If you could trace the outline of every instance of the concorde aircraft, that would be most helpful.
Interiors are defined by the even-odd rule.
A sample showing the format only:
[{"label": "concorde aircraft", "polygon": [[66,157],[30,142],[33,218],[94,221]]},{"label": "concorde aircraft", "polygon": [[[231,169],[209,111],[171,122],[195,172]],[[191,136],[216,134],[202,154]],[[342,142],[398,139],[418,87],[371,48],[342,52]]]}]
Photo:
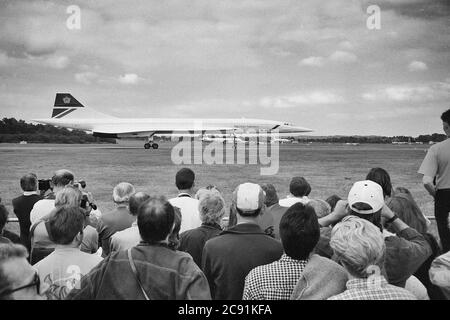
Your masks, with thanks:
[{"label": "concorde aircraft", "polygon": [[105,114],[85,106],[78,101],[69,93],[57,93],[51,119],[36,119],[32,121],[56,126],[92,132],[94,136],[109,138],[147,138],[144,149],[158,149],[158,144],[153,141],[153,136],[175,136],[213,134],[226,132],[241,136],[247,135],[253,135],[263,131],[269,134],[278,130],[279,137],[288,136],[296,136],[305,132],[309,132],[313,130],[284,122],[271,120],[249,119],[244,118],[236,119],[229,119],[211,118],[207,119],[195,118],[120,118]]}]

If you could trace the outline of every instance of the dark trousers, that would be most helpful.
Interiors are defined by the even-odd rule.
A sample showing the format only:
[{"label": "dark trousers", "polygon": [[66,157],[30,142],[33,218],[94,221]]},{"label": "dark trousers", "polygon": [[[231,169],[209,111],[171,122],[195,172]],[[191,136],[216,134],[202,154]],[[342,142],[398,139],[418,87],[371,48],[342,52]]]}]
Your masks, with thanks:
[{"label": "dark trousers", "polygon": [[436,192],[435,203],[435,214],[440,240],[442,247],[443,253],[450,251],[450,231],[448,217],[449,219],[450,205],[450,189],[441,189]]}]

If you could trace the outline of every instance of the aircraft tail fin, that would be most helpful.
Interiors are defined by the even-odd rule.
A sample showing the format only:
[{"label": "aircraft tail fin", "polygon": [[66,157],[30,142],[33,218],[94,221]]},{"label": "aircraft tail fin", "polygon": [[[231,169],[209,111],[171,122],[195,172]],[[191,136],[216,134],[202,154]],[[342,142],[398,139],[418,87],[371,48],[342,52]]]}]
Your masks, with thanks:
[{"label": "aircraft tail fin", "polygon": [[115,118],[114,116],[108,115],[89,107],[87,107],[82,104],[75,98],[69,93],[56,93],[54,105],[52,113],[52,118],[57,119],[66,118],[79,119],[110,118]]},{"label": "aircraft tail fin", "polygon": [[67,93],[57,93],[55,99],[54,107],[53,110],[52,114],[52,118],[61,118],[73,112],[79,108],[84,108],[84,106],[74,98],[71,94]]}]

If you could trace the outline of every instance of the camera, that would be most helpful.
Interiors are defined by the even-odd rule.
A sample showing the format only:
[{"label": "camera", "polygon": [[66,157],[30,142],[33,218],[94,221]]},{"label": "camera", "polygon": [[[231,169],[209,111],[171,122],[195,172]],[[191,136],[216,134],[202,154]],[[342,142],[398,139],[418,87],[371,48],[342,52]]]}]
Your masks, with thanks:
[{"label": "camera", "polygon": [[83,193],[81,202],[80,207],[84,209],[87,209],[88,204],[93,210],[97,210],[97,206],[93,203],[89,202],[87,194],[84,194]]},{"label": "camera", "polygon": [[84,180],[79,180],[81,181],[76,182],[75,181],[73,185],[81,190],[81,189],[85,189],[87,184],[86,183]]},{"label": "camera", "polygon": [[46,191],[50,189],[51,189],[51,179],[39,179],[38,182],[38,190],[41,191]]}]

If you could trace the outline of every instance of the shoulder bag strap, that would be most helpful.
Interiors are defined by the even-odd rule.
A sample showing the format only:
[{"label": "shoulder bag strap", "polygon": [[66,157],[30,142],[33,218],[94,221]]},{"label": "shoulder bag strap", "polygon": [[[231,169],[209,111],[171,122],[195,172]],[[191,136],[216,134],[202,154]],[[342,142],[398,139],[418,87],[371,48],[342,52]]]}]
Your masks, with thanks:
[{"label": "shoulder bag strap", "polygon": [[130,266],[137,282],[146,300],[150,300],[150,299],[146,293],[139,279],[139,278],[135,264],[131,254],[131,249],[130,247],[127,251],[127,254]]}]

